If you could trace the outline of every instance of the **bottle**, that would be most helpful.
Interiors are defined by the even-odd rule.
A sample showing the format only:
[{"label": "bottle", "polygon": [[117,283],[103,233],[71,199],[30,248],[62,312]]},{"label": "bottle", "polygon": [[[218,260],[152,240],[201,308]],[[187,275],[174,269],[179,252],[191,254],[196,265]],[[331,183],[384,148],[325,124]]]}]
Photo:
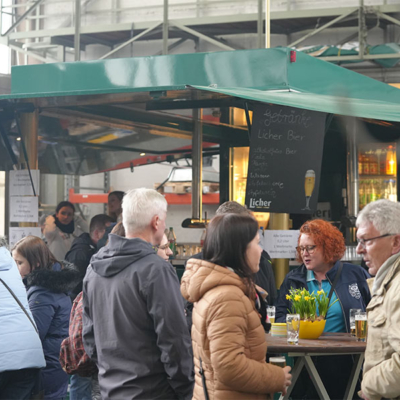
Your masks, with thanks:
[{"label": "bottle", "polygon": [[359,175],[362,175],[363,173],[363,157],[361,153],[359,153],[358,160],[358,169]]},{"label": "bottle", "polygon": [[378,165],[377,156],[373,153],[371,152],[369,160],[369,173],[372,175],[377,175],[378,173]]},{"label": "bottle", "polygon": [[175,258],[176,252],[176,237],[172,227],[170,227],[169,230],[167,238],[169,242],[169,247],[172,252],[172,254],[170,257],[171,259]]},{"label": "bottle", "polygon": [[359,201],[360,209],[362,209],[367,203],[366,196],[366,192],[365,181],[361,180],[360,182],[359,193]]},{"label": "bottle", "polygon": [[200,242],[200,246],[203,247],[204,245],[204,243],[206,235],[206,229],[204,229],[201,236]]},{"label": "bottle", "polygon": [[393,150],[393,146],[388,146],[388,149],[386,155],[386,174],[389,175],[395,175],[396,173],[396,164],[395,155]]},{"label": "bottle", "polygon": [[370,173],[370,168],[369,157],[366,155],[364,155],[363,158],[363,174],[365,175],[369,175]]},{"label": "bottle", "polygon": [[394,180],[389,180],[389,200],[392,201],[396,202],[397,200],[397,195],[396,184]]}]

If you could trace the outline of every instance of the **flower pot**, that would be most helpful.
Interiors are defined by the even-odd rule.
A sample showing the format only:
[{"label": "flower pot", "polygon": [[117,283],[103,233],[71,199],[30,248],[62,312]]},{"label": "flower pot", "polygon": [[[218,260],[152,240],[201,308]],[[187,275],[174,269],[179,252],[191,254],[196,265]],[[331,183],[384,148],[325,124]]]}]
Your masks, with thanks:
[{"label": "flower pot", "polygon": [[299,338],[302,339],[317,339],[323,333],[325,326],[326,320],[324,319],[325,320],[307,321],[301,320],[300,323]]}]

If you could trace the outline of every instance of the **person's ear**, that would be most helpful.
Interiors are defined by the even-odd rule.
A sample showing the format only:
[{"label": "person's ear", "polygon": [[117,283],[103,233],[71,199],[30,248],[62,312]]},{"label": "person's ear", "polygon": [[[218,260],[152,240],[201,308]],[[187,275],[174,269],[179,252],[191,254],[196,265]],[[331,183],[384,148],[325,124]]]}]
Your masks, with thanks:
[{"label": "person's ear", "polygon": [[392,253],[393,255],[399,253],[400,251],[400,234],[398,235],[394,235],[393,243],[392,248]]},{"label": "person's ear", "polygon": [[154,215],[151,221],[151,227],[156,231],[157,231],[159,226],[160,220],[158,215]]}]

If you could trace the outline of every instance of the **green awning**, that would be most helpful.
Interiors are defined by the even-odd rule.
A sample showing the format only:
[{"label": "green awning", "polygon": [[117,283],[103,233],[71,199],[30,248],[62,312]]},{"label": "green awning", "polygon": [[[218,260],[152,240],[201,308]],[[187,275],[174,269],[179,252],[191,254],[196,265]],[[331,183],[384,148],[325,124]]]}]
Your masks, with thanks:
[{"label": "green awning", "polygon": [[289,90],[281,91],[264,91],[255,89],[237,88],[214,88],[198,86],[192,86],[199,90],[210,91],[249,100],[295,107],[304,109],[349,116],[353,116],[362,118],[379,119],[389,121],[396,121],[400,122],[400,104],[396,103],[395,104],[378,100],[373,100],[352,98],[333,96],[311,93],[303,93]]}]

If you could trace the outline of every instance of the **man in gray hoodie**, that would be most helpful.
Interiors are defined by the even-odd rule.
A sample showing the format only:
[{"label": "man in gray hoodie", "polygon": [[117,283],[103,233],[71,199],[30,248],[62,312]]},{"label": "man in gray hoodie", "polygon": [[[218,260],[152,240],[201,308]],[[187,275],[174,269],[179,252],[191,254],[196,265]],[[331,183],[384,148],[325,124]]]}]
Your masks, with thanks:
[{"label": "man in gray hoodie", "polygon": [[172,266],[157,255],[154,247],[160,244],[164,233],[167,208],[167,204],[163,196],[151,189],[140,188],[129,192],[124,196],[122,218],[127,238],[109,234],[109,243],[93,256],[83,283],[83,339],[85,350],[98,366],[101,395],[104,400],[113,399],[167,400],[171,399],[188,400],[192,398],[193,382],[193,367],[191,341],[185,320],[183,298],[181,297],[178,278]]}]

